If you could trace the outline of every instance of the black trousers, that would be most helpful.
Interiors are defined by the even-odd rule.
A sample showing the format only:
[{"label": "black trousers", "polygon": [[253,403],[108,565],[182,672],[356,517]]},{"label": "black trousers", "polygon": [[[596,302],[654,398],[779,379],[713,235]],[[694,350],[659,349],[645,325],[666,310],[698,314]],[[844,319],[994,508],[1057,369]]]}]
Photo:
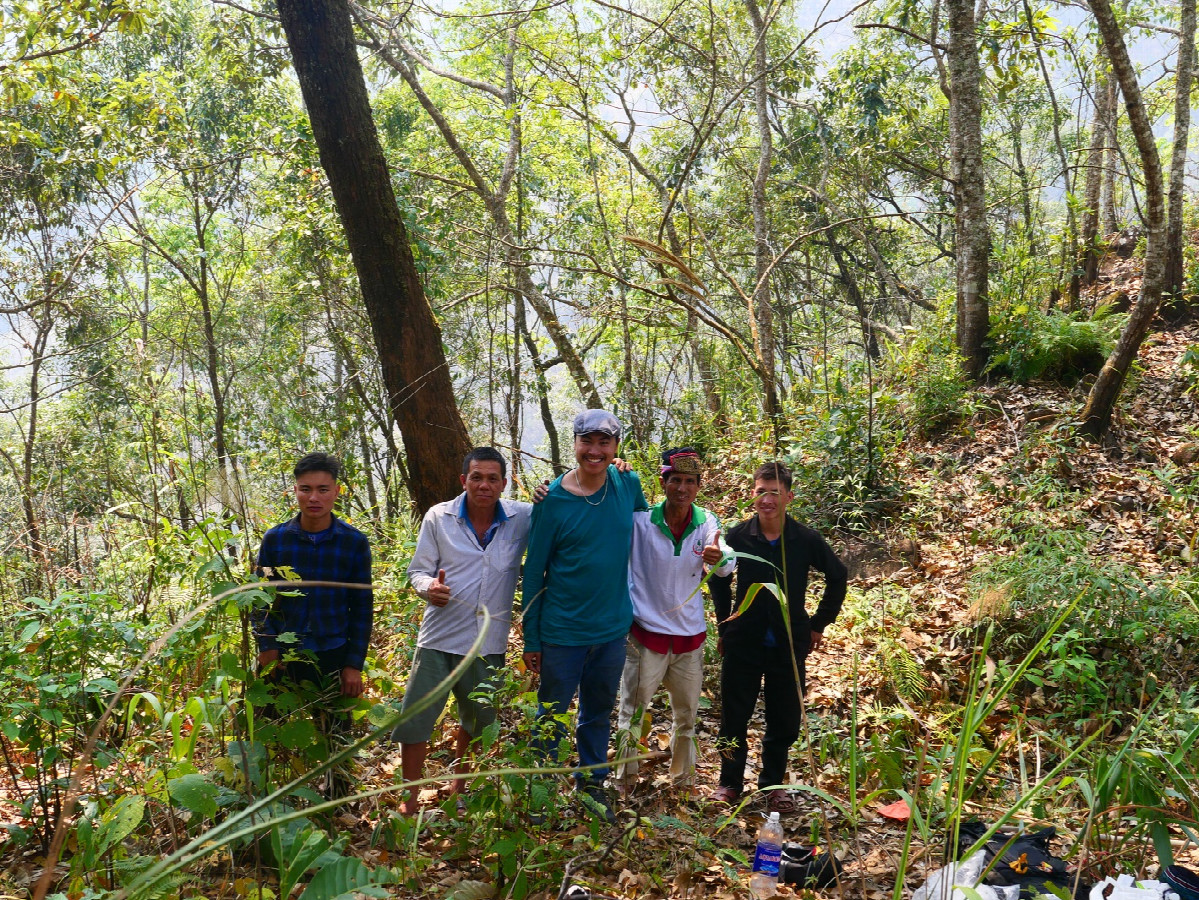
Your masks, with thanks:
[{"label": "black trousers", "polygon": [[[763,694],[766,729],[761,753],[762,765],[757,784],[760,788],[782,784],[786,774],[789,750],[799,736],[801,721],[801,704],[789,648],[784,646],[770,648],[725,643],[721,674],[721,724],[718,745],[722,758],[720,786],[742,791],[747,757],[747,728],[759,695]],[[796,654],[801,688],[806,681],[805,654]]]}]

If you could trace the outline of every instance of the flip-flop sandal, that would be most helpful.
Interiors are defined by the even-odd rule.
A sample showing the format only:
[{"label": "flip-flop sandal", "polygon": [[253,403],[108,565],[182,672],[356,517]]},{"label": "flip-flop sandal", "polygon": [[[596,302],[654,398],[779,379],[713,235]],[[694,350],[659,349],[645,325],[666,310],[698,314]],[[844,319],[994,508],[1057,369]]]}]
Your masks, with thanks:
[{"label": "flip-flop sandal", "polygon": [[715,789],[708,797],[708,801],[713,804],[730,806],[739,800],[740,794],[734,787],[721,786]]},{"label": "flip-flop sandal", "polygon": [[798,806],[787,790],[777,789],[768,792],[767,801],[767,810],[770,812],[777,812],[781,815],[790,815],[798,812]]}]

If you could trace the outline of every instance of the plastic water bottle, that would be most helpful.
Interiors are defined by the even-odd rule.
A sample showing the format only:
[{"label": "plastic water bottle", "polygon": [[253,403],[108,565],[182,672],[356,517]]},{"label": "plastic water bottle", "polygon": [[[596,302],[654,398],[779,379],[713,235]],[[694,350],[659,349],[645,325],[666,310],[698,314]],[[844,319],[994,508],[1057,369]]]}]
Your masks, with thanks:
[{"label": "plastic water bottle", "polygon": [[778,878],[784,835],[778,812],[771,812],[769,817],[762,825],[758,833],[752,873],[749,886],[751,895],[759,900],[775,896],[777,892]]}]

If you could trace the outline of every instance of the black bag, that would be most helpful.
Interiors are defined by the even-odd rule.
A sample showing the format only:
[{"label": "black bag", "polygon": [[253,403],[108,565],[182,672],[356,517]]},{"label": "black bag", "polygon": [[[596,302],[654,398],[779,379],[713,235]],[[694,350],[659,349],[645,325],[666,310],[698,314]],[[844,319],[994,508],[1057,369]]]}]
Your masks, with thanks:
[{"label": "black bag", "polygon": [[839,874],[835,858],[821,847],[813,847],[791,842],[785,842],[782,847],[780,861],[779,882],[814,888],[828,887],[836,883]]},{"label": "black bag", "polygon": [[[982,882],[994,886],[1020,885],[1020,900],[1029,900],[1039,894],[1054,894],[1045,886],[1052,885],[1068,894],[1073,891],[1076,900],[1086,900],[1092,886],[1081,881],[1074,892],[1076,873],[1069,871],[1066,861],[1051,854],[1050,843],[1056,835],[1056,829],[1049,827],[1031,833],[1018,835],[1012,839],[1011,834],[996,833],[983,847],[985,867],[991,866]],[[960,824],[958,851],[959,857],[987,832],[989,825],[975,821]],[[1000,854],[999,859],[992,864],[992,860]]]}]

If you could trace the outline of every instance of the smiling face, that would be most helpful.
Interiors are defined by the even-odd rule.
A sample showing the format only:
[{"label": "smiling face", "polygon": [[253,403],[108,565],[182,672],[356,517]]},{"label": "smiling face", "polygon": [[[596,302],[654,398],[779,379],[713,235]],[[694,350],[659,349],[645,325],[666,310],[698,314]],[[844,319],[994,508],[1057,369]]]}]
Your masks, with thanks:
[{"label": "smiling face", "polygon": [[501,464],[495,461],[471,459],[467,474],[459,476],[467,496],[467,504],[470,509],[481,512],[493,511],[506,486],[506,480],[503,475]]},{"label": "smiling face", "polygon": [[697,475],[672,472],[662,479],[662,483],[666,498],[667,509],[681,512],[688,508],[695,502],[699,488],[699,479]]},{"label": "smiling face", "polygon": [[755,479],[752,495],[753,506],[762,527],[775,534],[780,530],[786,508],[793,498],[794,494],[779,481],[774,479]]},{"label": "smiling face", "polygon": [[300,512],[302,530],[310,532],[323,531],[332,524],[332,511],[336,500],[340,492],[340,485],[330,472],[323,471],[310,471],[302,474],[296,478],[294,492]]},{"label": "smiling face", "polygon": [[574,454],[580,472],[586,476],[597,477],[604,473],[615,457],[618,440],[610,435],[599,432],[592,432],[584,435],[576,435],[574,439]]}]

